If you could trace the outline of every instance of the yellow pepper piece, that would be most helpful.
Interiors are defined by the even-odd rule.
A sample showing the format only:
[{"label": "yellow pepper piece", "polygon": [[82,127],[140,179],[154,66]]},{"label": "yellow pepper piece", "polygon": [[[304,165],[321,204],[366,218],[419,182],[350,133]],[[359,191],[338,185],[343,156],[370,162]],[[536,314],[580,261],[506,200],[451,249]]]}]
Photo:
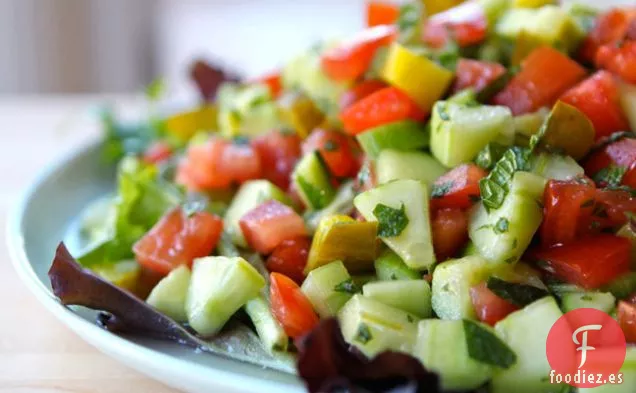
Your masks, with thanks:
[{"label": "yellow pepper piece", "polygon": [[559,100],[555,105],[538,134],[541,144],[554,148],[562,149],[568,155],[577,160],[581,159],[587,154],[594,144],[595,130],[593,125],[587,116],[576,108]]},{"label": "yellow pepper piece", "polygon": [[316,107],[311,99],[299,92],[288,92],[278,99],[279,115],[283,123],[287,126],[295,130],[300,137],[304,138],[315,128],[323,122],[324,116],[320,110]]},{"label": "yellow pepper piece", "polygon": [[141,272],[140,265],[134,260],[124,260],[112,265],[97,266],[91,269],[99,276],[113,284],[121,288],[131,291],[135,291]]},{"label": "yellow pepper piece", "polygon": [[334,215],[325,217],[320,221],[313,240],[305,270],[306,274],[315,269],[336,260],[341,260],[350,272],[361,272],[373,269],[373,262],[377,254],[377,222],[362,222],[345,215]]},{"label": "yellow pepper piece", "polygon": [[453,73],[437,64],[424,56],[420,56],[398,43],[393,43],[390,48],[382,74],[382,77],[390,84],[398,88],[404,92],[418,104],[422,110],[430,112],[435,102],[441,98],[448,88],[453,79]]},{"label": "yellow pepper piece", "polygon": [[464,2],[464,0],[422,0],[425,8],[426,15],[431,15],[442,12]]},{"label": "yellow pepper piece", "polygon": [[513,0],[513,5],[512,3],[513,8],[539,8],[546,5],[551,5],[556,4],[558,3],[554,0]]},{"label": "yellow pepper piece", "polygon": [[196,132],[203,130],[213,130],[217,128],[217,108],[212,105],[205,105],[198,109],[177,114],[170,117],[165,120],[165,125],[168,132],[182,141],[188,141]]}]

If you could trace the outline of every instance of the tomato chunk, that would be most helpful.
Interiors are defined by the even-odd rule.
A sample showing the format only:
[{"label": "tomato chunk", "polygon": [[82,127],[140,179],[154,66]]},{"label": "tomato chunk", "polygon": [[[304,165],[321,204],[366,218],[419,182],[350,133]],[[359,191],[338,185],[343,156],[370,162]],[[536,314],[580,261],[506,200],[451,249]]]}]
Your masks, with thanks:
[{"label": "tomato chunk", "polygon": [[551,106],[565,91],[585,77],[587,71],[571,59],[552,47],[543,46],[534,50],[524,59],[521,70],[502,91],[494,97],[493,102],[498,105],[504,105],[510,107],[514,115],[518,115],[533,112],[544,106]]},{"label": "tomato chunk", "polygon": [[177,182],[191,188],[200,190],[211,189],[219,189],[226,188],[231,184],[232,180],[228,173],[224,172],[221,168],[222,165],[223,153],[230,143],[220,138],[213,138],[202,144],[196,144],[189,147],[184,161],[180,163],[182,176],[177,176]]},{"label": "tomato chunk", "polygon": [[585,114],[593,124],[595,128],[597,140],[618,131],[624,131],[629,129],[629,125],[621,107],[619,96],[618,87],[612,75],[606,71],[599,71],[594,74],[569,90],[561,97],[562,101],[575,107]]},{"label": "tomato chunk", "polygon": [[633,188],[631,189],[636,189],[636,162],[634,162],[631,166],[629,170],[625,173],[622,180],[622,184],[626,186]]},{"label": "tomato chunk", "polygon": [[277,98],[282,90],[281,73],[277,71],[262,76],[258,78],[251,82],[252,83],[263,84],[267,86],[273,98]]},{"label": "tomato chunk", "polygon": [[241,183],[249,180],[261,178],[262,172],[260,157],[254,148],[248,144],[243,144],[229,143],[223,152],[221,161],[218,165],[220,171],[230,177],[233,181]]},{"label": "tomato chunk", "polygon": [[620,77],[626,81],[636,85],[636,41],[631,40],[624,43],[619,47],[612,45],[605,45],[599,48],[596,55],[596,63],[597,67],[605,69]]},{"label": "tomato chunk", "polygon": [[155,272],[165,275],[175,268],[183,265],[192,266],[193,259],[210,255],[219,241],[223,227],[223,221],[216,215],[205,212],[197,212],[189,216],[180,208],[175,208],[166,214],[156,225],[133,246],[133,251],[138,262],[143,266]]},{"label": "tomato chunk", "polygon": [[598,214],[604,218],[606,223],[606,228],[617,229],[626,224],[628,220],[627,213],[636,213],[636,197],[633,197],[629,192],[620,190],[613,190],[601,189],[596,192],[597,209]]},{"label": "tomato chunk", "polygon": [[433,243],[436,256],[439,262],[444,261],[456,255],[466,243],[468,239],[468,221],[465,212],[459,209],[443,209],[432,212],[432,220],[431,224],[432,230]]},{"label": "tomato chunk", "polygon": [[617,308],[617,319],[620,326],[625,336],[627,342],[632,344],[636,343],[636,304],[632,304],[625,301],[619,301]]},{"label": "tomato chunk", "polygon": [[351,148],[353,142],[348,135],[335,131],[320,129],[315,129],[303,143],[302,148],[303,154],[307,154],[318,150],[330,172],[337,177],[345,177],[352,176],[355,172],[357,168],[357,160]]},{"label": "tomato chunk", "polygon": [[458,61],[456,72],[456,80],[453,87],[453,91],[456,92],[463,90],[467,88],[472,88],[479,91],[504,74],[506,71],[505,67],[498,63],[481,61],[463,58]]},{"label": "tomato chunk", "polygon": [[326,50],[321,59],[321,68],[331,79],[339,81],[354,80],[358,78],[364,74],[372,63],[374,55],[379,47],[389,44],[395,39],[397,32],[396,27],[391,25],[381,25],[369,28],[355,35],[349,40],[344,42],[333,48]]},{"label": "tomato chunk", "polygon": [[[580,53],[581,58],[591,64],[595,59],[599,48],[604,45],[610,45],[615,46],[624,39],[627,35],[636,18],[636,8],[614,8],[605,13],[598,16],[594,27],[581,46]],[[636,39],[635,36],[630,39]]]},{"label": "tomato chunk", "polygon": [[487,175],[485,171],[479,167],[473,164],[463,164],[453,169],[436,180],[434,184],[432,199],[431,205],[435,208],[456,208],[463,209],[471,207],[474,203],[476,198],[480,197],[479,181]]},{"label": "tomato chunk", "polygon": [[575,180],[571,181],[565,181],[549,180],[544,192],[544,219],[540,230],[542,245],[547,247],[559,244],[566,244],[576,240],[580,227],[585,225],[586,220],[592,215],[595,206],[596,188],[592,182],[588,182]]},{"label": "tomato chunk", "polygon": [[270,274],[270,289],[271,309],[274,316],[281,325],[287,335],[294,339],[302,336],[309,332],[319,323],[319,319],[309,301],[294,281],[288,277],[282,274],[274,272]]},{"label": "tomato chunk", "polygon": [[379,90],[364,98],[342,111],[340,117],[343,123],[344,130],[352,135],[356,135],[364,131],[374,127],[393,122],[410,119],[417,121],[423,120],[427,115],[419,108],[415,102],[404,93],[395,87],[389,87]]},{"label": "tomato chunk", "polygon": [[267,260],[266,267],[270,272],[277,272],[285,275],[301,285],[305,277],[304,273],[304,269],[306,265],[311,244],[311,239],[304,237],[299,237],[286,240],[277,246]]},{"label": "tomato chunk", "polygon": [[286,133],[275,130],[253,139],[251,143],[260,157],[263,177],[286,191],[289,187],[290,181],[290,176],[301,154],[301,141],[297,134],[293,133]]},{"label": "tomato chunk", "polygon": [[291,208],[275,200],[270,200],[249,211],[240,219],[239,224],[248,244],[255,250],[263,254],[268,254],[285,240],[307,235],[303,219]]},{"label": "tomato chunk", "polygon": [[631,243],[629,239],[607,234],[600,234],[578,240],[569,244],[540,250],[534,254],[535,259],[542,261],[542,267],[567,282],[579,285],[587,289],[596,289],[610,282],[622,274],[630,271]]},{"label": "tomato chunk", "polygon": [[148,164],[157,164],[171,157],[172,155],[172,147],[167,142],[163,141],[156,141],[150,145],[143,155],[143,161]]},{"label": "tomato chunk", "polygon": [[386,83],[378,80],[368,80],[359,83],[345,92],[341,97],[339,103],[340,109],[344,109],[373,93],[386,87],[387,87]]},{"label": "tomato chunk", "polygon": [[612,165],[619,167],[629,168],[636,163],[636,139],[625,137],[606,145],[602,148],[595,151],[591,154],[585,162],[584,166],[587,176],[594,177],[599,171]]},{"label": "tomato chunk", "polygon": [[470,289],[470,294],[473,306],[479,320],[492,326],[504,318],[511,313],[519,309],[518,307],[493,293],[487,286],[486,282],[482,282],[476,286],[475,286]]},{"label": "tomato chunk", "polygon": [[432,16],[425,23],[422,33],[422,38],[425,43],[434,48],[439,48],[444,46],[449,40],[454,39],[460,47],[464,47],[480,43],[486,38],[487,32],[487,21],[486,16],[482,7],[478,2],[467,2]]},{"label": "tomato chunk", "polygon": [[372,0],[367,1],[366,16],[367,26],[372,27],[380,25],[391,24],[395,23],[399,16],[399,5],[392,1]]}]

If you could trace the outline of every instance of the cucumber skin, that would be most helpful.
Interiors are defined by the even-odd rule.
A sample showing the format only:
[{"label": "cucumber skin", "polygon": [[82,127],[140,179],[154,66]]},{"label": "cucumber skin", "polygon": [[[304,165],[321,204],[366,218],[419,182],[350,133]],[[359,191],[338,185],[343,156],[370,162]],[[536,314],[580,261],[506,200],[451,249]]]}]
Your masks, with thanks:
[{"label": "cucumber skin", "polygon": [[[477,388],[485,383],[492,377],[493,367],[474,360],[469,356],[464,328],[463,320],[445,320],[430,319],[419,322],[417,340],[413,355],[418,358],[427,369],[437,372],[440,377],[443,390],[460,391]],[[492,330],[489,326],[484,328]]]},{"label": "cucumber skin", "polygon": [[561,301],[563,312],[567,312],[581,308],[594,308],[609,314],[614,310],[616,303],[616,298],[611,293],[595,292],[582,292],[580,293],[572,292],[563,294],[561,298]]},{"label": "cucumber skin", "polygon": [[335,261],[328,264],[324,265],[312,270],[308,275],[301,286],[301,290],[312,304],[316,312],[323,318],[327,318],[336,315],[346,302],[350,300],[352,294],[335,291],[335,287],[339,284],[351,278],[342,261]]},{"label": "cucumber skin", "polygon": [[262,294],[245,303],[244,309],[250,318],[265,349],[271,353],[275,351],[286,351],[288,346],[289,340],[283,329],[273,315],[271,311],[269,301]]},{"label": "cucumber skin", "polygon": [[387,149],[382,151],[379,155],[376,164],[376,169],[378,184],[384,184],[393,180],[408,179],[419,180],[430,186],[438,178],[448,171],[447,169],[433,157],[424,152],[414,151],[399,151],[391,149]]},{"label": "cucumber skin", "polygon": [[430,139],[425,127],[419,123],[407,120],[408,121],[401,121],[379,126],[366,131],[358,135],[357,139],[363,150],[369,158],[376,160],[381,152],[386,149],[392,149],[400,151],[411,151],[427,147]]},{"label": "cucumber skin", "polygon": [[146,301],[150,305],[159,311],[178,322],[187,322],[187,317],[185,303],[191,279],[191,274],[188,266],[181,266],[171,272],[156,285],[151,292]]},{"label": "cucumber skin", "polygon": [[431,288],[427,281],[421,280],[380,281],[369,283],[363,286],[363,296],[373,299],[385,304],[405,311],[422,318],[431,318]]},{"label": "cucumber skin", "polygon": [[[318,210],[326,207],[335,197],[336,191],[331,184],[329,174],[327,168],[318,152],[314,152],[304,156],[296,166],[292,174],[292,180],[296,187],[300,198],[307,207],[311,210]],[[313,189],[307,189],[309,185]],[[313,192],[319,193],[315,196]]]},{"label": "cucumber skin", "polygon": [[[545,180],[539,176],[526,172],[518,172],[514,174],[509,192],[500,208],[488,212],[481,201],[474,209],[469,222],[469,236],[481,255],[485,258],[496,263],[514,263],[518,261],[530,243],[535,233],[538,229],[543,219],[543,210],[541,206],[545,184]],[[508,220],[508,229],[502,233],[496,233],[495,228],[500,219]]]},{"label": "cucumber skin", "polygon": [[399,256],[389,249],[382,253],[382,254],[374,263],[376,274],[379,280],[387,281],[392,280],[416,280],[421,278],[421,274],[415,270],[410,269]]},{"label": "cucumber skin", "polygon": [[548,383],[551,368],[545,355],[545,345],[549,331],[557,320],[563,315],[553,297],[548,296],[533,303],[518,311],[512,313],[495,325],[495,329],[499,335],[517,355],[517,363],[506,370],[495,370],[491,384],[491,393],[557,393],[562,391],[563,386]]}]

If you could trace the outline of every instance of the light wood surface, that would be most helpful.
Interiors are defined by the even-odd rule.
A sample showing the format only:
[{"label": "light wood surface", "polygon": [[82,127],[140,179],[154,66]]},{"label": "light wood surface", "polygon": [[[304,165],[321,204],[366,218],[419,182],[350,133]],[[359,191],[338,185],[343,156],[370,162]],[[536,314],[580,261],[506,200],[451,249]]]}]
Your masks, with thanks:
[{"label": "light wood surface", "polygon": [[71,98],[52,98],[0,99],[0,257],[0,296],[2,307],[0,322],[0,392],[77,393],[119,393],[124,392],[147,393],[167,393],[176,391],[145,377],[105,356],[87,344],[63,325],[48,311],[43,307],[19,280],[10,262],[5,241],[6,219],[9,210],[25,187],[32,181],[38,172],[70,150],[98,136],[97,124],[87,116],[91,106],[103,99],[92,97],[75,97]]}]

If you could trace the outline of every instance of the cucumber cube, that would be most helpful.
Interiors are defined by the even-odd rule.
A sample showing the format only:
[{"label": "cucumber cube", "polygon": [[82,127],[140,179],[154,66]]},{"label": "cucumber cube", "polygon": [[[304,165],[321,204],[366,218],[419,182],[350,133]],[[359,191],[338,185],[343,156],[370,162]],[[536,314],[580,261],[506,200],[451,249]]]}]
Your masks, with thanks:
[{"label": "cucumber cube", "polygon": [[616,307],[616,298],[611,293],[597,292],[569,292],[571,293],[566,293],[561,296],[562,307],[564,312],[568,312],[580,308],[592,308],[597,309],[606,313],[610,313]]},{"label": "cucumber cube", "polygon": [[[317,268],[310,272],[302,284],[301,289],[312,304],[317,313],[323,318],[335,316],[342,307],[352,296],[352,294],[344,290],[345,286],[341,284],[347,283],[351,278],[347,270],[341,261],[336,261]],[[344,289],[339,290],[340,286]]]},{"label": "cucumber cube", "polygon": [[405,311],[421,318],[427,318],[431,317],[431,289],[428,281],[421,280],[381,281],[369,283],[363,286],[363,294],[364,296],[382,303]]},{"label": "cucumber cube", "polygon": [[392,149],[400,151],[409,151],[427,147],[430,139],[426,127],[420,123],[408,120],[391,123],[373,128],[358,135],[357,138],[364,152],[372,159],[377,159],[381,151],[388,149]]},{"label": "cucumber cube", "polygon": [[443,166],[434,158],[427,153],[416,151],[401,151],[390,149],[382,151],[379,155],[376,164],[376,169],[378,184],[383,184],[395,180],[407,179],[418,180],[430,185],[448,170]]},{"label": "cucumber cube", "polygon": [[384,351],[390,350],[411,353],[415,344],[417,332],[417,323],[419,319],[415,316],[403,311],[357,294],[352,297],[339,312],[338,317],[343,335],[346,342],[358,348],[362,353],[371,358]]},{"label": "cucumber cube", "polygon": [[189,268],[183,265],[173,270],[156,285],[151,292],[146,301],[150,305],[159,311],[178,322],[186,322],[187,318],[185,306],[187,293],[190,285],[191,275]]},{"label": "cucumber cube", "polygon": [[417,271],[409,268],[404,262],[396,253],[389,249],[382,253],[382,254],[374,263],[376,274],[379,280],[387,281],[390,280],[416,280],[422,278],[422,274]]},{"label": "cucumber cube", "polygon": [[186,299],[186,311],[190,326],[202,336],[210,337],[217,333],[230,318],[236,312],[251,299],[257,296],[266,283],[264,278],[252,265],[242,258],[238,257],[231,258],[218,256],[216,257],[206,257],[195,260],[192,272],[191,282]]},{"label": "cucumber cube", "polygon": [[329,173],[319,153],[315,152],[305,155],[297,165],[292,175],[292,180],[295,185],[299,195],[304,204],[311,210],[318,210],[326,207],[333,199],[336,193],[335,189],[331,185]]},{"label": "cucumber cube", "polygon": [[281,326],[272,314],[269,302],[265,295],[262,294],[246,302],[244,309],[250,318],[263,345],[270,353],[276,351],[286,351],[288,345],[289,339]]}]

